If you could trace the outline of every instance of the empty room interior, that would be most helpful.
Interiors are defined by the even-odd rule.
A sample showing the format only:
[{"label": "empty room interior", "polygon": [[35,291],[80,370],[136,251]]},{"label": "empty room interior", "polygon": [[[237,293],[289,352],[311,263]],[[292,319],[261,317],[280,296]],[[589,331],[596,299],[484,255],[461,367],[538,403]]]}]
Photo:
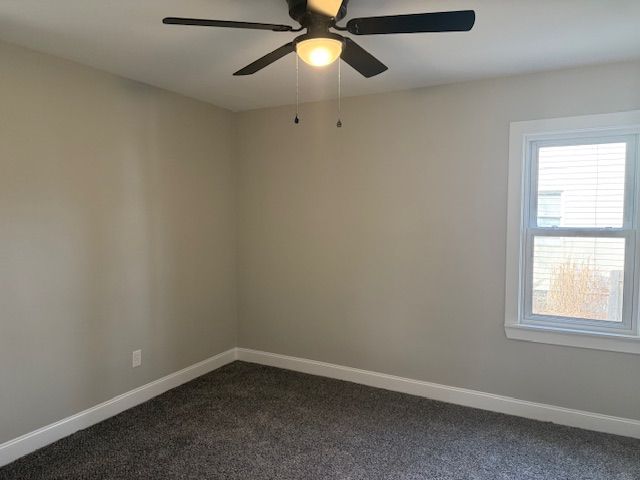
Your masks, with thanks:
[{"label": "empty room interior", "polygon": [[104,479],[355,480],[640,480],[640,1],[633,0],[0,0],[0,480]]}]

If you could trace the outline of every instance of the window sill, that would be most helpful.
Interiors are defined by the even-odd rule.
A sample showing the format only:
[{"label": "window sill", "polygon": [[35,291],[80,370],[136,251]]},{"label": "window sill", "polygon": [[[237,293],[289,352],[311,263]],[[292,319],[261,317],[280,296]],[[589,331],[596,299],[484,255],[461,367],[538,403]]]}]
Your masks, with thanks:
[{"label": "window sill", "polygon": [[540,343],[601,350],[636,354],[640,354],[640,337],[631,335],[619,335],[606,333],[592,332],[579,332],[558,328],[554,328],[516,324],[505,325],[506,336],[511,339]]}]

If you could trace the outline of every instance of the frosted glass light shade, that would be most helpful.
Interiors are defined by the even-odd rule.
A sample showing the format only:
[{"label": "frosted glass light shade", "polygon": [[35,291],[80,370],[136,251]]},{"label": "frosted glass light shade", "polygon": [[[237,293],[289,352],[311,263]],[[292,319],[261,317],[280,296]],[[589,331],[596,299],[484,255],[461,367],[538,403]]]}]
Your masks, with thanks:
[{"label": "frosted glass light shade", "polygon": [[318,67],[329,65],[338,59],[342,53],[343,43],[338,40],[330,38],[315,38],[301,41],[296,46],[296,50],[299,57],[307,64]]}]

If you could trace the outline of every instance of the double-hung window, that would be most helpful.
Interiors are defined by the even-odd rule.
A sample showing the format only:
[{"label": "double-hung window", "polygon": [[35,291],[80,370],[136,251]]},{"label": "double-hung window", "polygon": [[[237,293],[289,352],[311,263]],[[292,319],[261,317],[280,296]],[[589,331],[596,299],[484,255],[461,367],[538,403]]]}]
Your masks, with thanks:
[{"label": "double-hung window", "polygon": [[510,141],[509,203],[505,329],[509,338],[591,348],[640,353],[638,294],[640,290],[640,158],[640,112],[623,113],[512,123]]}]

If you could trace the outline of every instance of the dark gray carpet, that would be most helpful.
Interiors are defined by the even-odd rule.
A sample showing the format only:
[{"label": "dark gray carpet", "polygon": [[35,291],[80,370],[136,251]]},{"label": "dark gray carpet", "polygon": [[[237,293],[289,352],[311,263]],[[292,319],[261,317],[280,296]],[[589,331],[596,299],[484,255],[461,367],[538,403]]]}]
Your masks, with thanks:
[{"label": "dark gray carpet", "polygon": [[250,480],[273,479],[407,479],[461,480],[472,479],[640,480],[640,441],[544,423],[447,404],[344,382],[245,363],[236,362],[117,416],[38,451],[0,470],[0,479],[233,479]]}]

